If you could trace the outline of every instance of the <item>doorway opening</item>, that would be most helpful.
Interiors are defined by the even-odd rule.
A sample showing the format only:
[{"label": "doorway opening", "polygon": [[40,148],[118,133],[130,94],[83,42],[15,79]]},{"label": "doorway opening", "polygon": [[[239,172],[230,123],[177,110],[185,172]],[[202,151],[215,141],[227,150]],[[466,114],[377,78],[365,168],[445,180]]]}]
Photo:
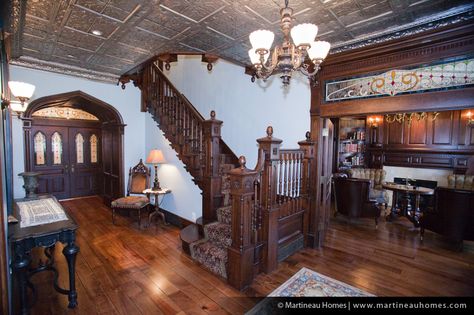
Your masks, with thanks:
[{"label": "doorway opening", "polygon": [[121,116],[114,107],[81,91],[74,91],[40,98],[30,104],[23,117],[23,125],[25,144],[25,171],[41,172],[39,183],[38,193],[46,193],[54,195],[57,199],[64,199],[94,195],[101,195],[108,205],[113,199],[123,196],[123,144],[124,124]]}]

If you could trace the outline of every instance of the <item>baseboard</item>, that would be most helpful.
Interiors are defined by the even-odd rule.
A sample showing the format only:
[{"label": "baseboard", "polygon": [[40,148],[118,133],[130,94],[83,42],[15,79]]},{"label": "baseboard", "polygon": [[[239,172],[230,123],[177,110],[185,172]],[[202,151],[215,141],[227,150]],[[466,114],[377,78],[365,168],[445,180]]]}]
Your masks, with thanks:
[{"label": "baseboard", "polygon": [[167,209],[160,208],[160,209],[165,215],[166,220],[168,223],[173,225],[176,226],[181,229],[189,225],[194,224],[194,222],[188,220],[177,215],[166,210]]}]

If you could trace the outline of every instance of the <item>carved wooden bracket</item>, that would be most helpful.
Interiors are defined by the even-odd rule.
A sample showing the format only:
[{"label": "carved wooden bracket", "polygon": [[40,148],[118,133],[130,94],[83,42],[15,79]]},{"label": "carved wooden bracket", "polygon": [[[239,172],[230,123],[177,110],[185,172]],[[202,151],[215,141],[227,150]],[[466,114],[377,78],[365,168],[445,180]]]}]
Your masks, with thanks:
[{"label": "carved wooden bracket", "polygon": [[207,69],[208,71],[212,71],[213,65],[219,58],[218,56],[209,54],[203,54],[201,60],[202,62],[206,62],[207,64]]},{"label": "carved wooden bracket", "polygon": [[168,72],[170,69],[170,63],[172,62],[176,62],[178,59],[178,54],[174,53],[167,53],[159,55],[157,59],[165,64],[163,65]]},{"label": "carved wooden bracket", "polygon": [[142,83],[141,76],[139,73],[135,73],[137,74],[123,75],[118,79],[117,86],[121,84],[121,88],[124,89],[126,88],[126,84],[133,80],[134,87],[139,87],[141,90],[142,85],[140,84]]}]

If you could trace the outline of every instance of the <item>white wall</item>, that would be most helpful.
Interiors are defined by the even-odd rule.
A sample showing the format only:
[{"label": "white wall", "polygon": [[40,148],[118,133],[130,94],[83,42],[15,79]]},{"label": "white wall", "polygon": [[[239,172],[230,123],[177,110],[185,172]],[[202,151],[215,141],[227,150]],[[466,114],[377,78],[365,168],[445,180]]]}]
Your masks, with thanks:
[{"label": "white wall", "polygon": [[[14,66],[10,66],[10,79],[26,82],[33,84],[37,87],[32,99],[36,99],[45,96],[80,90],[97,98],[115,107],[121,115],[126,126],[124,136],[124,174],[128,174],[128,168],[136,164],[140,158],[145,158],[145,113],[140,112],[140,91],[131,84],[124,90],[114,84],[107,84],[64,75]],[[19,198],[24,197],[23,180],[16,175],[24,171],[24,146],[22,125],[22,121],[13,116],[12,132],[13,150],[14,194],[14,198]]]},{"label": "white wall", "polygon": [[220,59],[215,63],[211,72],[206,71],[206,63],[201,62],[201,56],[178,56],[178,62],[172,63],[170,71],[164,71],[170,80],[191,102],[206,119],[210,117],[210,111],[215,110],[218,119],[223,121],[222,136],[224,140],[237,156],[245,155],[247,159],[247,167],[251,168],[255,166],[257,155],[256,139],[266,136],[266,127],[272,124],[275,137],[283,140],[282,148],[298,148],[297,142],[305,139],[305,133],[310,129],[310,89],[307,80],[302,75],[296,74],[287,88],[283,88],[281,80],[278,76],[272,76],[266,84],[259,80],[252,84],[249,76],[245,74],[243,68]]}]

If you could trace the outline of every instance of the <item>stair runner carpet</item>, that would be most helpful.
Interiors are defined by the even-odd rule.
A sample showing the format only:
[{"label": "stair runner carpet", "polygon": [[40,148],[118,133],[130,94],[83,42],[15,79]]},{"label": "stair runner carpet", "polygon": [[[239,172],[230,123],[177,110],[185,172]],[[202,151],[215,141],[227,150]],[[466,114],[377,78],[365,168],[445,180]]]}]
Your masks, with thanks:
[{"label": "stair runner carpet", "polygon": [[218,221],[208,224],[204,226],[204,238],[190,244],[190,249],[192,258],[210,271],[224,278],[227,278],[227,247],[231,245],[232,241],[231,236],[231,206],[225,206],[217,209],[217,215]]}]

